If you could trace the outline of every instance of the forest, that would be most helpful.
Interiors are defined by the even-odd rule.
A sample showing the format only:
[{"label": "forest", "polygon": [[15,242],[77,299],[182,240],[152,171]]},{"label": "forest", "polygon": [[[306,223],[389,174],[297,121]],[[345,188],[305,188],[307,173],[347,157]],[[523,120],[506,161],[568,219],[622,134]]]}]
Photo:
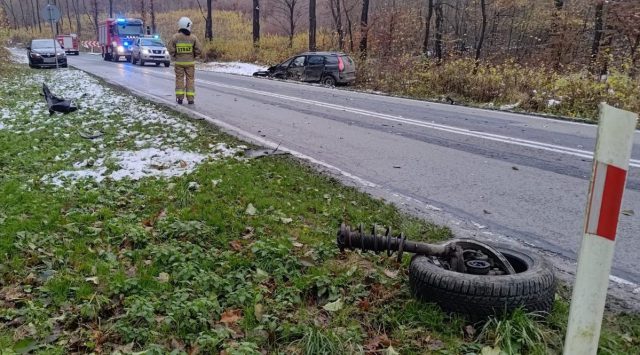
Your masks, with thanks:
[{"label": "forest", "polygon": [[[640,2],[633,0],[378,0],[181,0],[171,1],[149,0],[49,0],[61,8],[63,17],[55,30],[60,33],[78,33],[82,39],[94,40],[98,21],[110,16],[141,16],[154,31],[166,36],[175,31],[175,21],[182,15],[191,16],[196,24],[196,33],[207,40],[206,60],[238,60],[272,64],[303,50],[340,50],[349,53],[359,61],[359,86],[365,89],[413,97],[495,105],[590,119],[595,118],[596,103],[603,100],[636,111],[640,110],[640,99],[636,98],[640,65]],[[48,25],[39,19],[38,12],[47,2],[43,0],[1,0],[0,20],[8,37],[19,43],[49,32]]]}]

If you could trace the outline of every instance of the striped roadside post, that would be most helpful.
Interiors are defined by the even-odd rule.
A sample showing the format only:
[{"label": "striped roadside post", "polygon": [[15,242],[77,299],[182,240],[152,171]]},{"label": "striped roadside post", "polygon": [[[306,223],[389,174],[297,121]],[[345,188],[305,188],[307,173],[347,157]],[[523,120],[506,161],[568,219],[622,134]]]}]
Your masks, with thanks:
[{"label": "striped roadside post", "polygon": [[585,220],[585,230],[578,259],[577,273],[571,303],[568,326],[563,355],[595,355],[597,351],[613,256],[618,223],[637,119],[636,114],[618,109],[602,103],[600,107],[600,116],[594,160]]}]

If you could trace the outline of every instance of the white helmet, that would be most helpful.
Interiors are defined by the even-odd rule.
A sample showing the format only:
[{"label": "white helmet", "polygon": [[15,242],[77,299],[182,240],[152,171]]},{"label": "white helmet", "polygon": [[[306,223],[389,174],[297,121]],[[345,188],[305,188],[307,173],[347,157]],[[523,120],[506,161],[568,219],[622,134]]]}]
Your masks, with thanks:
[{"label": "white helmet", "polygon": [[192,21],[187,17],[183,17],[178,21],[178,25],[179,29],[184,29],[190,31],[192,30]]}]

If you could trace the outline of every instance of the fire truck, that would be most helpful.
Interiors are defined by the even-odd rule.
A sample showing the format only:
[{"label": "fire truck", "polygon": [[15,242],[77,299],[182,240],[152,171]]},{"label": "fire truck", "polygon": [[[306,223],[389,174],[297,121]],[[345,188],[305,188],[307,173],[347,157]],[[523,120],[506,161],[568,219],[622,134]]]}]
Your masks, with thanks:
[{"label": "fire truck", "polygon": [[100,45],[104,61],[110,61],[118,62],[123,55],[129,62],[131,55],[131,48],[135,39],[144,35],[143,20],[134,18],[111,18],[100,23],[98,32],[99,36],[98,41]]},{"label": "fire truck", "polygon": [[78,38],[76,34],[70,34],[68,35],[60,35],[56,36],[57,41],[59,42],[61,46],[67,54],[79,55],[79,43]]}]

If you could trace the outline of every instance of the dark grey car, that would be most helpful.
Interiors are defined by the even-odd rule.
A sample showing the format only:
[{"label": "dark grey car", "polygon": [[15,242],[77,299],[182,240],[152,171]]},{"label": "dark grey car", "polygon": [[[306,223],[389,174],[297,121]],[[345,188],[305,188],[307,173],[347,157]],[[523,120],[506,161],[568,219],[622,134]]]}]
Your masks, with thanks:
[{"label": "dark grey car", "polygon": [[56,60],[59,67],[67,68],[67,58],[64,50],[63,50],[58,42],[51,39],[33,39],[27,49],[27,54],[29,62],[29,66],[32,68],[45,67],[56,67]]},{"label": "dark grey car", "polygon": [[325,85],[350,84],[354,82],[356,78],[356,68],[355,63],[351,57],[343,53],[337,52],[307,52],[290,58],[276,66],[270,67],[267,71],[254,73],[254,76],[265,76],[282,79],[296,80],[306,82],[319,82]]}]

